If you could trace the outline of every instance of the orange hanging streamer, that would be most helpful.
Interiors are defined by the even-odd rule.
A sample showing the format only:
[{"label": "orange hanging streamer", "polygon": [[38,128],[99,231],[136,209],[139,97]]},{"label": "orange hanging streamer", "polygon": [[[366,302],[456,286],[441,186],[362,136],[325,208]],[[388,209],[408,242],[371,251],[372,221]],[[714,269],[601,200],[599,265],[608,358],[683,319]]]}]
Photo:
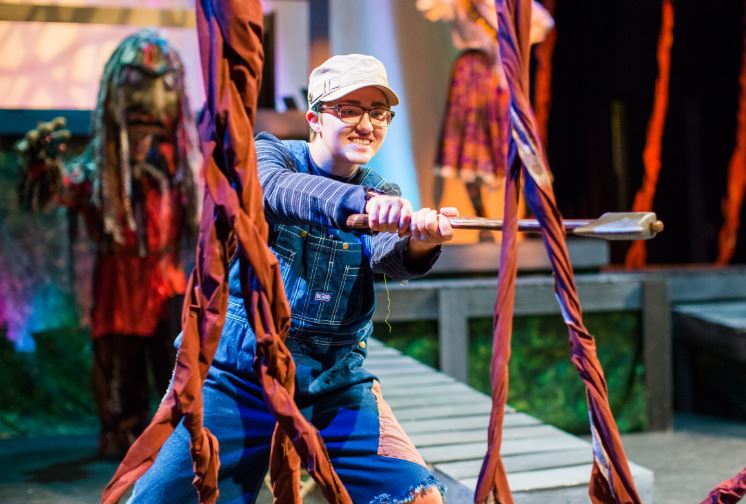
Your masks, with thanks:
[{"label": "orange hanging streamer", "polygon": [[[735,146],[729,164],[727,192],[722,202],[722,207],[724,222],[719,235],[719,251],[716,263],[720,265],[728,264],[732,258],[737,243],[738,231],[740,227],[740,215],[746,188],[746,30],[745,28],[740,79],[740,95],[737,119],[737,129]],[[746,11],[744,25],[746,29]]]},{"label": "orange hanging streamer", "polygon": [[[662,11],[662,21],[657,50],[657,58],[659,69],[655,90],[653,109],[648,126],[646,143],[643,154],[644,173],[642,185],[636,194],[633,204],[633,211],[651,211],[656,190],[661,166],[661,149],[668,103],[671,51],[673,40],[674,12],[672,0],[663,0]],[[646,265],[646,245],[644,241],[635,241],[629,249],[625,259],[625,267],[629,269],[642,267]]]},{"label": "orange hanging streamer", "polygon": [[[557,32],[556,28],[550,31],[544,41],[537,45],[535,52],[536,64],[534,106],[535,119],[538,135],[546,150],[547,146],[548,132],[548,122],[551,109],[552,87],[552,59],[557,37]],[[556,9],[555,0],[545,0],[542,4],[553,17]]]}]

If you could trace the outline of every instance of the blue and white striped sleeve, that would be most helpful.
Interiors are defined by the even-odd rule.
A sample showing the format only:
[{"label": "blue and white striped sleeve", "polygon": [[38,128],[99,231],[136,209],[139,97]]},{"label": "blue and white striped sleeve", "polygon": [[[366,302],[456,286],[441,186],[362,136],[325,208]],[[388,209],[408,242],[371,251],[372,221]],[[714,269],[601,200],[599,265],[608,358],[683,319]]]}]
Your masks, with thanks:
[{"label": "blue and white striped sleeve", "polygon": [[415,261],[407,259],[407,249],[409,241],[409,237],[400,238],[397,234],[389,233],[378,233],[371,238],[372,248],[371,267],[375,273],[382,273],[395,280],[405,280],[422,277],[428,274],[441,252],[441,246],[437,247],[427,256]]},{"label": "blue and white striped sleeve", "polygon": [[351,214],[364,212],[366,191],[364,187],[345,183],[321,176],[296,172],[287,165],[293,161],[289,158],[290,154],[279,141],[257,140],[256,145],[259,180],[263,190],[265,216],[269,222],[282,224],[299,225],[312,223],[344,229],[347,217]]}]

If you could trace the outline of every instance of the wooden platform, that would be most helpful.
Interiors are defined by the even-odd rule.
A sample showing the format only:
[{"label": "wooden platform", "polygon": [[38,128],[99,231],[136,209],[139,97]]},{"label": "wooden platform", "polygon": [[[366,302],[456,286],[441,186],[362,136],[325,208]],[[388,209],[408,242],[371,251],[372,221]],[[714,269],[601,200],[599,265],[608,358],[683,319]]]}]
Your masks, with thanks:
[{"label": "wooden platform", "polygon": [[732,359],[746,362],[746,300],[736,300],[702,303],[684,304],[674,307],[673,311],[678,320],[677,329],[681,329],[678,335],[688,346],[704,349]]},{"label": "wooden platform", "polygon": [[[374,340],[369,340],[366,368],[379,376],[384,397],[390,404],[396,416],[422,455],[448,487],[448,504],[473,503],[473,495],[485,451],[491,402],[489,397],[450,377]],[[543,424],[537,419],[507,407],[504,423],[502,454],[516,503],[589,503],[587,488],[591,468],[592,452],[590,443],[551,426]],[[653,471],[631,463],[631,469],[643,502],[652,502]]]},{"label": "wooden platform", "polygon": [[[725,300],[714,302],[680,304],[673,307],[673,317],[676,360],[676,399],[677,407],[686,411],[698,411],[711,414],[721,414],[725,412],[744,411],[737,383],[742,383],[743,377],[736,383],[735,376],[725,377],[725,366],[738,367],[746,363],[746,300]],[[697,364],[695,355],[704,354],[721,360],[721,366],[717,369],[702,368]],[[701,405],[703,396],[709,406]],[[714,403],[721,403],[713,412]]]}]

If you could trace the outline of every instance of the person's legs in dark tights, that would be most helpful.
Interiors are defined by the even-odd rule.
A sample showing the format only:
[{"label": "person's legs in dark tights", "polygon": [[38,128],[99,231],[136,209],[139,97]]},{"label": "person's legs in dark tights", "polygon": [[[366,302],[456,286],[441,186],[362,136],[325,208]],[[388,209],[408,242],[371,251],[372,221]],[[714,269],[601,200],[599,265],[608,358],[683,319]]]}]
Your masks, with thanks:
[{"label": "person's legs in dark tights", "polygon": [[181,323],[180,319],[183,297],[177,296],[168,300],[165,304],[157,327],[152,336],[148,340],[148,363],[152,376],[154,388],[158,398],[162,397],[166,391],[172,375],[175,363],[176,351],[174,347],[174,339],[181,329]]},{"label": "person's legs in dark tights", "polygon": [[[472,204],[475,210],[477,217],[487,217],[482,198],[481,189],[482,183],[480,179],[477,179],[473,181],[465,184]],[[485,230],[481,230],[479,234],[479,242],[492,242],[494,239],[490,231]]]},{"label": "person's legs in dark tights", "polygon": [[145,347],[149,338],[140,336],[112,334],[97,338],[94,342],[94,357],[92,378],[94,394],[101,423],[101,435],[98,455],[103,458],[121,458],[132,443],[147,424],[148,414],[148,403],[147,370],[145,363]]}]

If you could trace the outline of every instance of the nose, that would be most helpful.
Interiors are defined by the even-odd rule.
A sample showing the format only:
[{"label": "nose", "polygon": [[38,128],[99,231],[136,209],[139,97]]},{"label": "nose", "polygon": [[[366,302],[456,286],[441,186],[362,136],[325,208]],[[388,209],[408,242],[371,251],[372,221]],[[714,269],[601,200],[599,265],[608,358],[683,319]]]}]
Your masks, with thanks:
[{"label": "nose", "polygon": [[154,110],[160,112],[164,110],[166,106],[167,99],[166,98],[166,92],[164,84],[162,82],[158,81],[155,86],[151,95],[151,104]]},{"label": "nose", "polygon": [[371,120],[369,111],[365,111],[360,121],[357,125],[356,128],[361,131],[370,132],[374,129]]},{"label": "nose", "polygon": [[171,107],[169,92],[166,88],[162,79],[156,79],[149,88],[147,92],[142,93],[141,99],[144,107],[150,113],[160,118],[162,118],[168,114]]}]

